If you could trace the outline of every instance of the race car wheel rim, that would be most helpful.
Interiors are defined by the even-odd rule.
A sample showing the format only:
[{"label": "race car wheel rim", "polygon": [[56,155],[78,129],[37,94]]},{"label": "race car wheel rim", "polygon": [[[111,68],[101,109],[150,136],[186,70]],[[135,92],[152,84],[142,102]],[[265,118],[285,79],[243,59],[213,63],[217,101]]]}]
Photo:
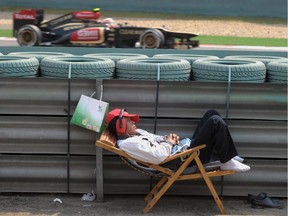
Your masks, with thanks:
[{"label": "race car wheel rim", "polygon": [[20,46],[35,46],[39,45],[42,40],[42,35],[41,31],[38,26],[32,25],[26,25],[19,29],[19,30],[17,34],[17,41]]},{"label": "race car wheel rim", "polygon": [[34,46],[32,45],[36,44],[37,38],[33,31],[27,29],[27,30],[22,31],[19,35],[20,35],[19,37],[19,41],[21,45],[30,46]]},{"label": "race car wheel rim", "polygon": [[143,43],[146,48],[153,48],[157,47],[158,40],[157,39],[154,34],[150,33],[148,34],[146,34],[143,38]]}]

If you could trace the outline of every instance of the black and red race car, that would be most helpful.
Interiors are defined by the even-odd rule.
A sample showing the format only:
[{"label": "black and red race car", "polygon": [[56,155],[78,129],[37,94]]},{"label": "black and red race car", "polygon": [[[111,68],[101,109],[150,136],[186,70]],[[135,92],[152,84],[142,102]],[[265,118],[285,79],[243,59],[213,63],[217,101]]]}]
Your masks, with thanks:
[{"label": "black and red race car", "polygon": [[13,36],[17,38],[18,44],[21,46],[78,46],[101,47],[132,48],[176,48],[185,49],[199,46],[199,41],[191,39],[199,34],[189,33],[173,32],[161,27],[162,28],[153,28],[130,26],[127,24],[117,24],[116,26],[111,18],[107,18],[101,21],[99,20],[100,16],[100,9],[93,9],[93,11],[77,11],[69,13],[47,21],[43,21],[44,15],[44,11],[40,9],[27,9],[13,14]]}]

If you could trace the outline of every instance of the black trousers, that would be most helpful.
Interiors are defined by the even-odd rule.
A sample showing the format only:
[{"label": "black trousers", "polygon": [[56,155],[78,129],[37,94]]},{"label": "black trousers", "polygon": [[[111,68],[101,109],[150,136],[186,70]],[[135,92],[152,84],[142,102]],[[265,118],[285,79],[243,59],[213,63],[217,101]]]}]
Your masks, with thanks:
[{"label": "black trousers", "polygon": [[206,144],[206,148],[202,149],[199,157],[202,163],[208,163],[214,155],[222,162],[220,163],[225,163],[238,154],[236,149],[232,138],[228,128],[225,122],[216,110],[208,110],[204,115],[200,121],[192,137],[193,143],[192,141],[191,147],[196,146],[203,144]]},{"label": "black trousers", "polygon": [[[213,160],[220,160],[222,164],[228,161],[238,154],[236,149],[232,138],[228,128],[225,122],[216,110],[208,110],[203,116],[200,121],[192,137],[191,148],[202,144],[206,144],[206,147],[200,151],[199,158],[203,164],[207,163]],[[173,170],[177,170],[182,163],[181,159],[177,159],[167,163],[164,166],[169,168]],[[193,160],[190,165],[191,166],[196,164],[194,160]]]}]

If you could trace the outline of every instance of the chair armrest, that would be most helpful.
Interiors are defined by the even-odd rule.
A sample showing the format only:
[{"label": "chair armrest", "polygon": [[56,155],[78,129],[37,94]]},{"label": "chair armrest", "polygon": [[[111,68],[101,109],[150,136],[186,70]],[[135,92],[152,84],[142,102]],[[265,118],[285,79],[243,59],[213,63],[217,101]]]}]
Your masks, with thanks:
[{"label": "chair armrest", "polygon": [[171,156],[170,156],[163,161],[158,165],[166,163],[181,157],[191,154],[191,153],[199,151],[201,149],[205,148],[206,146],[207,145],[203,144],[202,145],[192,148],[176,154]]}]

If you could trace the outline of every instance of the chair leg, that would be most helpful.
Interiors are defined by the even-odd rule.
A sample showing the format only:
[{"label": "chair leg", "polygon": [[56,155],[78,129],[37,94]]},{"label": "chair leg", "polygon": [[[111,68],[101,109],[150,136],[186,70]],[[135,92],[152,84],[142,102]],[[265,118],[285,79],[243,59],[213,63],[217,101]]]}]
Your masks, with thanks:
[{"label": "chair leg", "polygon": [[175,181],[175,178],[169,178],[169,179],[166,183],[154,197],[153,199],[148,202],[146,206],[143,210],[144,213],[147,213],[156,203],[169,188]]},{"label": "chair leg", "polygon": [[[147,213],[156,203],[162,196],[170,187],[177,179],[181,174],[183,171],[197,155],[197,153],[195,152],[191,154],[174,174],[169,177],[167,177],[165,178],[169,180],[167,181],[164,186],[163,184],[164,183],[164,179],[163,181],[163,183],[159,184],[161,183],[156,184],[158,185],[158,184],[163,186],[157,194],[155,195],[153,199],[148,202],[146,207],[143,210],[144,213]],[[162,179],[160,180],[161,182],[162,180]],[[153,190],[155,188],[154,186]]]},{"label": "chair leg", "polygon": [[221,176],[221,187],[220,198],[224,197],[223,196],[223,189],[224,185],[223,187],[224,183],[224,176]]},{"label": "chair leg", "polygon": [[224,206],[219,197],[216,191],[210,178],[208,177],[206,172],[201,161],[200,160],[198,156],[194,158],[200,171],[210,191],[213,196],[214,199],[220,210],[222,214],[225,214],[225,210]]},{"label": "chair leg", "polygon": [[146,196],[144,199],[146,201],[147,201],[152,198],[154,194],[157,193],[157,192],[167,180],[167,177],[162,177],[158,182]]}]

